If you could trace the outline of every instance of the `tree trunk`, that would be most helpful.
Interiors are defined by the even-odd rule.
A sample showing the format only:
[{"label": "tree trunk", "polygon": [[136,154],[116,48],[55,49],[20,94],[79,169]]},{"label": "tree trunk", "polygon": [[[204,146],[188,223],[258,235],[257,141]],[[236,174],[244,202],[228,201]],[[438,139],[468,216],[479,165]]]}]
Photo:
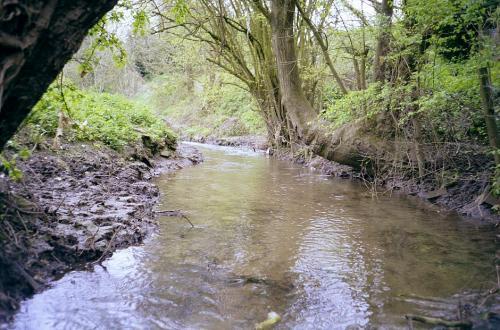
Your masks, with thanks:
[{"label": "tree trunk", "polygon": [[0,150],[5,145],[34,106],[71,57],[78,49],[88,30],[97,23],[100,18],[116,4],[117,0],[56,0],[10,1],[0,0]]},{"label": "tree trunk", "polygon": [[312,31],[315,38],[322,51],[325,60],[334,78],[335,79],[340,90],[344,95],[348,93],[347,89],[340,76],[336,70],[334,66],[328,51],[328,48],[318,30],[314,25],[302,8],[298,0],[292,1],[291,2],[295,3],[303,19]]},{"label": "tree trunk", "polygon": [[282,104],[285,108],[293,129],[298,138],[304,142],[308,143],[311,137],[310,123],[316,118],[316,113],[305,96],[302,87],[302,82],[300,77],[295,45],[294,31],[293,29],[295,14],[295,0],[273,0],[271,3],[271,13],[272,45],[277,64],[279,85],[282,98]]},{"label": "tree trunk", "polygon": [[363,55],[361,59],[360,70],[361,81],[362,85],[362,89],[364,90],[367,88],[366,75],[366,55]]},{"label": "tree trunk", "polygon": [[483,111],[489,139],[489,143],[491,147],[495,151],[495,163],[500,166],[500,154],[498,154],[498,150],[500,147],[500,139],[499,134],[496,123],[495,112],[493,101],[492,92],[492,88],[489,70],[485,67],[479,68],[480,88],[480,92],[483,105]]},{"label": "tree trunk", "polygon": [[355,71],[356,80],[357,90],[359,91],[363,90],[362,76],[360,68],[359,62],[354,56],[352,59],[354,71]]},{"label": "tree trunk", "polygon": [[185,67],[186,77],[186,87],[187,91],[191,96],[194,92],[195,80],[193,67],[191,63],[187,63]]},{"label": "tree trunk", "polygon": [[379,31],[373,67],[373,76],[374,81],[379,82],[384,82],[387,68],[386,67],[386,57],[389,51],[390,31],[391,22],[393,14],[393,0],[382,0],[380,6],[377,11],[380,18]]}]

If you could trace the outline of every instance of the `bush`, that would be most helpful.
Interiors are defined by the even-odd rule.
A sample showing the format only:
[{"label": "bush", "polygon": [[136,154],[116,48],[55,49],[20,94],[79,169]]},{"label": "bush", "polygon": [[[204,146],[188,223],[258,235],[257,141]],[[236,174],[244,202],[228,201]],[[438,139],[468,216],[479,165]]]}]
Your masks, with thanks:
[{"label": "bush", "polygon": [[52,85],[33,110],[26,123],[40,135],[54,136],[58,126],[58,112],[63,111],[72,121],[72,128],[68,135],[69,141],[93,141],[100,142],[116,150],[122,150],[125,145],[133,143],[139,140],[141,135],[151,136],[152,140],[159,143],[166,138],[175,139],[173,132],[147,106],[130,100],[120,95],[79,90],[69,83],[64,85],[64,98],[58,85]]},{"label": "bush", "polygon": [[352,91],[343,97],[330,99],[326,109],[323,114],[323,117],[332,123],[335,128],[359,118],[372,118],[374,115],[387,109],[388,96],[389,91],[387,87],[382,88],[377,84],[371,84],[366,90],[358,91]]}]

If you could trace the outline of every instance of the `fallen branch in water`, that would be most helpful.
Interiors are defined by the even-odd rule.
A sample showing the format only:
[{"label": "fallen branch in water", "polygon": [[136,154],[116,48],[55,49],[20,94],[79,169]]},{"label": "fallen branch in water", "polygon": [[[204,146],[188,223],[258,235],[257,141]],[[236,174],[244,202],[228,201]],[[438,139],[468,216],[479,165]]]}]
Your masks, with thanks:
[{"label": "fallen branch in water", "polygon": [[471,329],[473,324],[469,321],[448,321],[443,319],[414,315],[405,315],[405,318],[408,320],[416,321],[431,325],[442,326],[450,328]]},{"label": "fallen branch in water", "polygon": [[188,217],[180,210],[161,210],[159,211],[155,211],[156,214],[160,214],[164,216],[173,217],[180,217],[186,220],[191,226],[193,228],[195,227]]},{"label": "fallen branch in water", "polygon": [[483,301],[479,305],[479,307],[483,307],[489,298],[493,296],[499,292],[499,289],[497,288],[492,288],[494,289],[490,289],[483,297],[484,297]]}]

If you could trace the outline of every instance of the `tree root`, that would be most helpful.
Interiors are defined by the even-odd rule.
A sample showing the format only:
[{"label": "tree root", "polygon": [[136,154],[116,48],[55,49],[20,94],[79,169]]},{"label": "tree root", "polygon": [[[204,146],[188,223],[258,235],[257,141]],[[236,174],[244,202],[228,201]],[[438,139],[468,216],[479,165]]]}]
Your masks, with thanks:
[{"label": "tree root", "polygon": [[449,328],[472,329],[472,322],[466,320],[462,321],[448,321],[443,319],[414,315],[405,315],[405,318],[408,320],[421,322],[427,324],[439,326],[443,326]]}]

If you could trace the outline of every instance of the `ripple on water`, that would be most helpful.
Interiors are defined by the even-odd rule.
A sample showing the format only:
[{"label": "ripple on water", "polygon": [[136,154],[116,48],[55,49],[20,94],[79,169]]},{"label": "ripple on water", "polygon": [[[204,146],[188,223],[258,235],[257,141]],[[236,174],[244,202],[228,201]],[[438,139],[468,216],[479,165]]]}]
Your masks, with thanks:
[{"label": "ripple on water", "polygon": [[142,246],[120,251],[93,272],[73,272],[58,281],[48,290],[25,302],[11,327],[15,329],[251,329],[273,310],[284,318],[278,328],[317,329],[338,329],[374,326],[389,328],[405,328],[404,313],[414,313],[440,317],[454,315],[460,294],[469,287],[471,296],[497,279],[491,261],[495,253],[494,234],[485,229],[472,226],[454,216],[443,216],[420,208],[407,199],[382,197],[372,200],[362,186],[348,181],[326,178],[283,162],[267,159],[252,152],[213,147],[203,147],[206,160],[204,164],[161,178],[158,182],[164,195],[163,208],[184,210],[197,227],[192,229],[180,218],[160,218],[161,232]]}]

